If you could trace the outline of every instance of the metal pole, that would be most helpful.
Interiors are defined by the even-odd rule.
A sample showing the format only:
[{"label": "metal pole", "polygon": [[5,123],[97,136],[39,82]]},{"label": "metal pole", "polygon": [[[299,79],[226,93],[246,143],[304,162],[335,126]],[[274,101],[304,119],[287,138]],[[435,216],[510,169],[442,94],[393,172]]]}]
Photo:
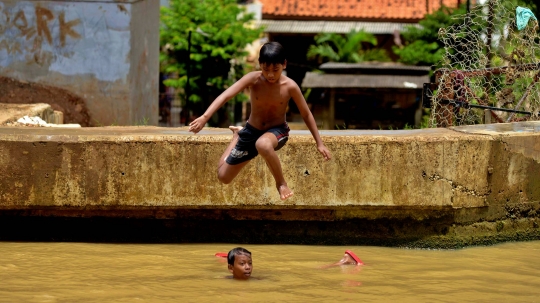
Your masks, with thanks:
[{"label": "metal pole", "polygon": [[467,9],[467,14],[471,13],[470,12],[470,3],[471,5],[470,0],[467,0],[467,5],[466,3]]},{"label": "metal pole", "polygon": [[443,104],[455,104],[458,106],[465,108],[471,108],[488,109],[492,111],[499,111],[515,113],[520,114],[532,115],[532,113],[531,112],[515,110],[516,109],[500,108],[489,106],[481,105],[468,103],[464,101],[462,101],[451,99],[443,99],[438,103]]},{"label": "metal pole", "polygon": [[188,106],[190,94],[190,67],[191,59],[190,61],[191,45],[191,38],[192,32],[191,29],[188,33],[188,54],[186,72],[186,76],[187,80],[185,88],[185,105],[183,111],[185,119],[185,126],[189,126],[189,108]]}]

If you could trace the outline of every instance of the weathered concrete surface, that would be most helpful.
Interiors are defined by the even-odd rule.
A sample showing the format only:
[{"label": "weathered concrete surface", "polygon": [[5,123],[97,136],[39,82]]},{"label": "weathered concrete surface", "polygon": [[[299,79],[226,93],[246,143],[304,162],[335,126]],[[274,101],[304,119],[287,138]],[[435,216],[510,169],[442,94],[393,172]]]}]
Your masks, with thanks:
[{"label": "weathered concrete surface", "polygon": [[[216,163],[231,138],[230,130],[208,129],[194,136],[184,128],[122,127],[64,129],[0,128],[0,213],[11,223],[22,217],[89,218],[92,222],[106,218],[137,218],[141,220],[163,220],[163,227],[168,226],[181,231],[171,233],[178,239],[245,239],[303,243],[365,243],[433,247],[449,247],[507,240],[540,238],[538,214],[540,210],[540,123],[528,122],[493,126],[401,131],[322,131],[323,139],[333,154],[334,160],[323,162],[308,131],[293,131],[288,144],[279,153],[285,176],[296,196],[284,202],[279,199],[270,173],[260,156],[251,162],[231,185],[221,185],[216,178]],[[234,235],[223,231],[224,226],[236,227]],[[208,235],[209,226],[215,226],[212,236]]]},{"label": "weathered concrete surface", "polygon": [[146,123],[150,125],[157,125],[158,118],[159,28],[159,0],[58,0],[54,1],[18,0],[0,0],[0,76],[8,77],[27,82],[38,83],[65,89],[84,99],[94,125],[130,125]]}]

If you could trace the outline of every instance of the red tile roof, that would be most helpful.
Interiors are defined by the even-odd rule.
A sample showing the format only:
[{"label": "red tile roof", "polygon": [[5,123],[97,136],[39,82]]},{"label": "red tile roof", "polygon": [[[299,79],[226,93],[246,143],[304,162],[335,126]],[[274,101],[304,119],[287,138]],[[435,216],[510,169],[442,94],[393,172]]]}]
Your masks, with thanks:
[{"label": "red tile roof", "polygon": [[427,11],[431,12],[439,8],[442,2],[445,6],[456,7],[459,2],[463,3],[467,0],[360,0],[259,0],[262,4],[263,19],[306,19],[329,20],[370,20],[393,21],[405,21],[414,22],[423,18]]}]

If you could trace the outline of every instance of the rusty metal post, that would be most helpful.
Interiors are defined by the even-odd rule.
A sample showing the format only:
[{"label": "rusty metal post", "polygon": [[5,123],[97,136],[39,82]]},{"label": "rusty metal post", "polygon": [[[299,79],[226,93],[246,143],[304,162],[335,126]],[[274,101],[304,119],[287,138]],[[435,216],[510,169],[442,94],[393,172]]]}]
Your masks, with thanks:
[{"label": "rusty metal post", "polygon": [[440,85],[439,100],[435,105],[435,115],[437,127],[445,128],[453,125],[453,107],[452,103],[454,99],[453,78],[455,75],[445,70],[448,74],[445,79],[443,70],[436,71],[436,83],[440,84],[442,80],[442,86]]}]

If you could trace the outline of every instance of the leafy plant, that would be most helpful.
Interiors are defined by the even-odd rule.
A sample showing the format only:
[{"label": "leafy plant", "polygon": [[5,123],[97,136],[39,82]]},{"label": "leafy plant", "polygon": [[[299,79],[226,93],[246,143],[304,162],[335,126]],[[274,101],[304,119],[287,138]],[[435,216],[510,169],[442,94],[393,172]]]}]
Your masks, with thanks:
[{"label": "leafy plant", "polygon": [[390,61],[389,57],[385,50],[379,49],[363,49],[363,44],[375,46],[377,45],[377,40],[374,35],[361,30],[362,31],[356,31],[354,30],[345,35],[333,33],[325,33],[315,36],[316,45],[311,45],[308,50],[307,57],[309,59],[318,59],[320,63],[329,61],[355,63],[365,61]]},{"label": "leafy plant", "polygon": [[[456,18],[457,16],[466,14],[466,6],[464,4],[457,8],[449,8],[444,6],[430,14],[426,15],[424,19],[419,22],[419,26],[408,26],[402,33],[404,40],[404,46],[400,47],[396,46],[393,49],[394,53],[398,55],[400,62],[411,65],[438,65],[444,53],[444,46],[438,36],[439,30],[463,22],[463,18]],[[533,0],[507,0],[501,3],[513,9],[518,5],[530,8],[538,14],[540,12]]]},{"label": "leafy plant", "polygon": [[[160,59],[162,66],[162,72],[178,76],[165,81],[165,85],[177,88],[183,101],[183,107],[187,104],[190,109],[201,112],[223,91],[244,75],[245,69],[246,46],[260,37],[263,29],[252,26],[250,22],[253,18],[252,14],[247,14],[242,6],[237,5],[237,0],[170,0],[170,7],[161,7],[160,43],[161,47]],[[236,101],[241,101],[246,98],[240,93],[235,99],[231,100],[231,105]],[[189,100],[186,100],[186,89],[189,85]],[[190,75],[189,84],[187,83],[188,67]],[[189,35],[191,31],[191,43],[189,43]]]},{"label": "leafy plant", "polygon": [[443,6],[439,9],[431,14],[426,15],[425,19],[421,20],[419,23],[420,26],[408,26],[402,33],[404,40],[404,46],[400,47],[395,46],[392,51],[399,56],[399,62],[411,65],[430,65],[437,64],[441,59],[444,52],[444,45],[438,38],[439,29],[447,27],[457,23],[463,22],[454,16],[466,13],[466,7],[463,5],[456,9],[450,8]]}]

